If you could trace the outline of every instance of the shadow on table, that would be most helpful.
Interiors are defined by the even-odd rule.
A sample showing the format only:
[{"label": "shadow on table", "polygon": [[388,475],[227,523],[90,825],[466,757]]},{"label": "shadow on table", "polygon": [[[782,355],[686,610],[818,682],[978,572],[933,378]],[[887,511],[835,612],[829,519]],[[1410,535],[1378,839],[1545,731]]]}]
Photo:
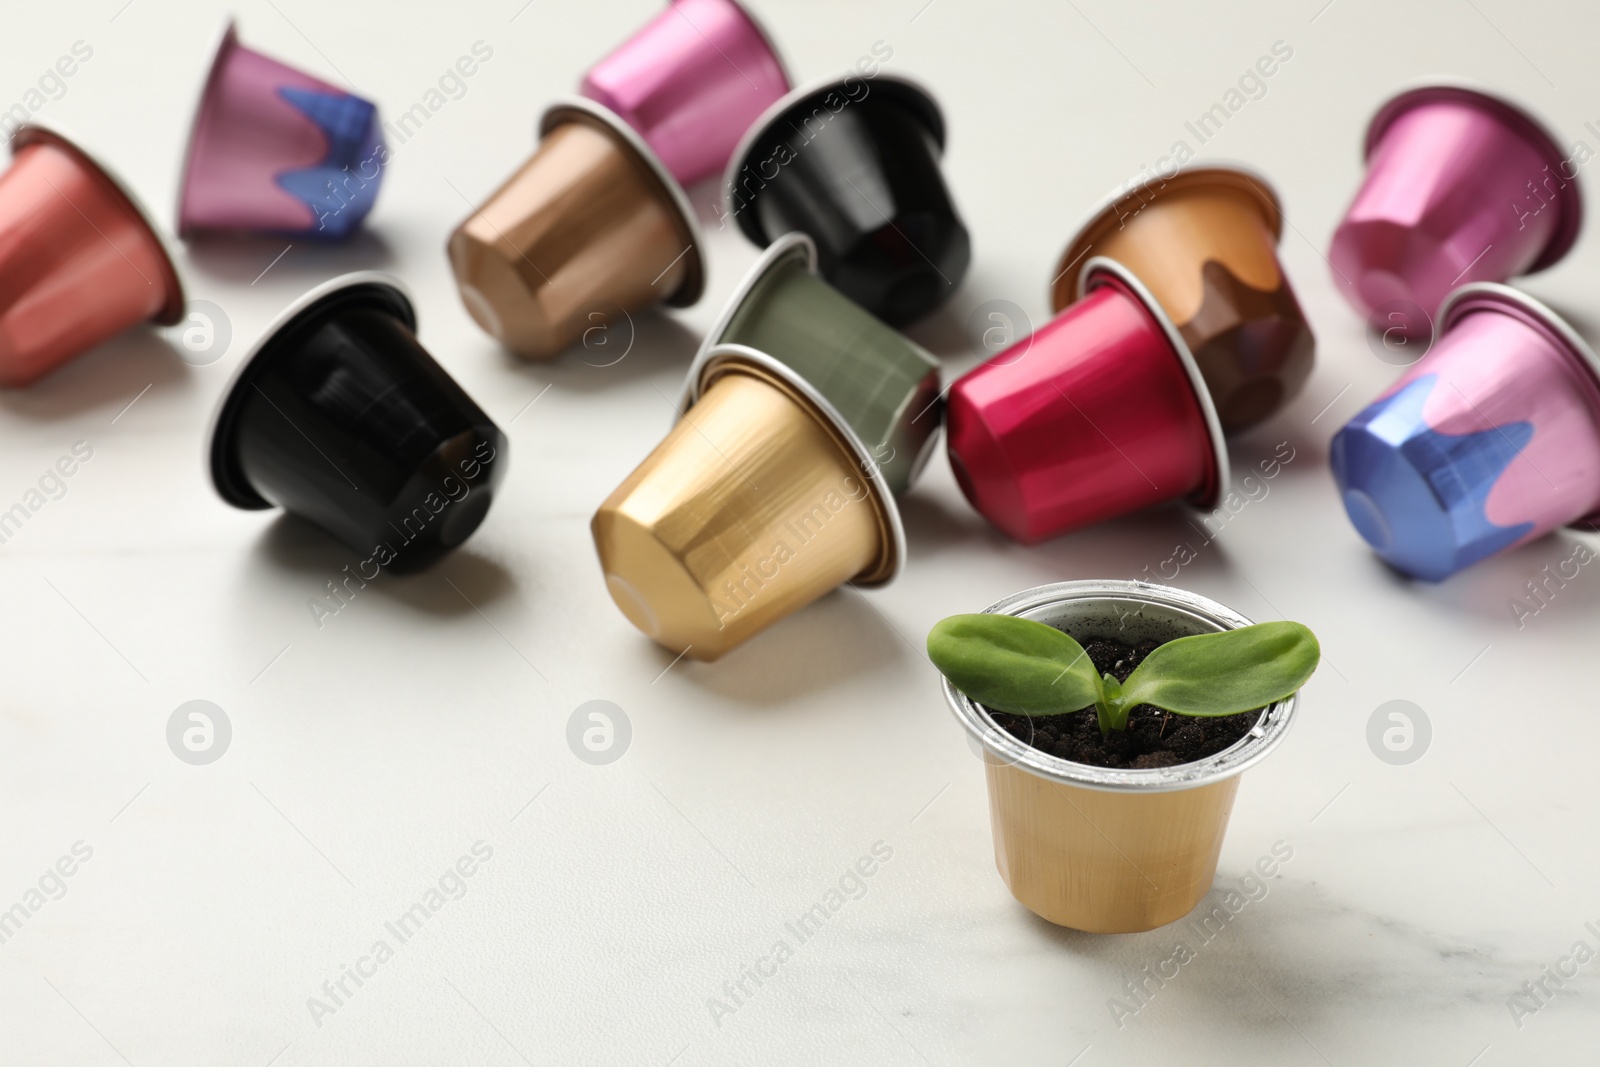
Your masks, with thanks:
[{"label": "shadow on table", "polygon": [[1013,545],[1012,551],[1025,553],[1029,563],[1037,568],[1039,582],[1105,578],[1130,579],[1188,587],[1199,578],[1224,578],[1235,570],[1228,548],[1226,526],[1208,525],[1203,514],[1177,504],[1156,507],[1065,534],[1032,546]]},{"label": "shadow on table", "polygon": [[[671,669],[688,673],[694,684],[736,702],[759,708],[774,708],[846,684],[859,675],[888,670],[912,655],[921,655],[920,647],[910,644],[913,636],[900,634],[870,598],[875,594],[846,588],[835,591],[779,622],[711,664],[685,659]],[[673,662],[673,654],[663,649],[659,655],[663,671]]]},{"label": "shadow on table", "polygon": [[[943,363],[968,357],[975,363],[990,356],[970,334],[964,319],[971,311],[970,300],[966,300],[958,293],[926,317],[906,327],[905,332],[907,336]],[[960,372],[953,368],[946,368],[946,385],[968,368],[962,362]],[[957,308],[966,308],[965,314]]]},{"label": "shadow on table", "polygon": [[517,583],[511,572],[494,560],[473,551],[470,541],[431,567],[419,573],[398,575],[383,571],[363,582],[363,575],[372,573],[373,565],[362,566],[366,558],[346,548],[327,533],[307,521],[289,513],[280,513],[267,527],[252,547],[252,555],[262,566],[303,584],[314,595],[320,594],[331,609],[340,602],[326,584],[330,582],[351,599],[373,595],[435,616],[452,617],[470,614],[515,591]]},{"label": "shadow on table", "polygon": [[166,340],[154,330],[146,327],[131,330],[97,346],[27,388],[0,390],[0,409],[8,417],[46,422],[103,410],[107,424],[148,387],[155,391],[188,382],[187,368]]},{"label": "shadow on table", "polygon": [[668,407],[677,405],[682,382],[700,345],[700,337],[669,314],[653,309],[598,322],[587,331],[586,338],[549,361],[522,360],[509,352],[503,352],[507,367],[533,372],[562,391],[585,392],[615,389],[652,377],[665,377],[668,384],[655,386],[663,396],[662,413],[670,418]]},{"label": "shadow on table", "polygon": [[252,285],[264,275],[274,281],[296,280],[305,288],[346,273],[390,268],[397,260],[394,250],[380,233],[364,227],[346,241],[330,242],[302,236],[203,235],[185,243],[186,262],[198,273],[215,280]]},{"label": "shadow on table", "polygon": [[946,494],[914,490],[899,499],[912,566],[920,566],[938,557],[977,548],[996,556],[1005,556],[1037,569],[1039,583],[1084,578],[1122,578],[1180,584],[1198,577],[1224,576],[1234,569],[1227,547],[1227,526],[1252,509],[1272,506],[1256,485],[1257,499],[1240,504],[1237,511],[1206,512],[1177,503],[1161,505],[1026,545],[1012,539],[959,499]]},{"label": "shadow on table", "polygon": [[[1285,1041],[1300,1042],[1320,1021],[1443,1008],[1478,1000],[1499,1005],[1524,979],[1518,961],[1397,916],[1330,899],[1323,889],[1288,876],[1266,880],[1267,894],[1230,911],[1222,902],[1240,883],[1238,876],[1219,870],[1216,886],[1189,916],[1149,932],[1108,936],[1058,928],[1024,909],[1029,929],[1061,949],[1064,957],[1097,965],[1104,974],[1106,1019],[1130,1027],[1148,1009],[1168,1020],[1190,1017],[1228,1017],[1258,1028],[1282,1029]],[[1187,962],[1170,961],[1180,943],[1190,951]],[[1128,981],[1145,984],[1142,999],[1129,990]],[[1315,1054],[1293,1062],[1321,1063]],[[1162,981],[1146,979],[1146,969]]]},{"label": "shadow on table", "polygon": [[1385,564],[1376,554],[1371,554],[1371,565],[1387,585],[1404,595],[1415,596],[1447,613],[1467,613],[1490,622],[1502,622],[1513,631],[1533,627],[1563,616],[1573,620],[1594,614],[1600,607],[1600,544],[1563,529],[1471,566],[1438,583],[1414,579]]},{"label": "shadow on table", "polygon": [[981,541],[991,542],[991,547],[1001,547],[1014,544],[961,499],[952,503],[945,497],[914,489],[898,499],[906,534],[908,551],[911,559],[920,561],[938,557]]}]

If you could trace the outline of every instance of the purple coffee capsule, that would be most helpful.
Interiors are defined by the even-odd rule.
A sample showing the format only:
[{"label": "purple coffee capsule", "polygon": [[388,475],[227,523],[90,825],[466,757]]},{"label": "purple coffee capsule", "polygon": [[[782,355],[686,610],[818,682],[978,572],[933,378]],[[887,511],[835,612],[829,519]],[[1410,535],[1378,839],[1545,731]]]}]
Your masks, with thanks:
[{"label": "purple coffee capsule", "polygon": [[354,233],[375,203],[387,157],[376,107],[367,101],[240,44],[232,18],[224,22],[193,120],[183,171],[178,213],[180,236],[187,238],[200,231],[295,235],[336,240]]}]

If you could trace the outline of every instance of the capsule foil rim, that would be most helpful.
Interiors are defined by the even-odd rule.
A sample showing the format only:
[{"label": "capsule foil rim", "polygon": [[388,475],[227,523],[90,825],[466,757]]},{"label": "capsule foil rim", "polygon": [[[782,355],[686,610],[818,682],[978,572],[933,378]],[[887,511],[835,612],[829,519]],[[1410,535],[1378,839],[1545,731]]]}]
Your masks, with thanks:
[{"label": "capsule foil rim", "polygon": [[797,372],[773,356],[749,346],[730,344],[715,346],[698,369],[689,405],[683,409],[683,415],[720,376],[730,373],[750,373],[784,392],[811,415],[860,471],[872,495],[883,541],[879,556],[868,569],[849,581],[854,587],[873,588],[889,584],[903,571],[908,550],[903,522],[896,499],[884,483],[870,450],[832,404]]},{"label": "capsule foil rim", "polygon": [[570,95],[556,98],[543,113],[537,127],[541,138],[566,121],[583,122],[614,137],[643,164],[677,218],[681,237],[688,241],[688,268],[684,279],[675,291],[662,301],[670,307],[687,307],[696,303],[704,294],[707,272],[704,237],[686,192],[636,130],[608,107],[585,97]]},{"label": "capsule foil rim", "polygon": [[228,459],[233,419],[242,387],[253,377],[254,369],[280,334],[317,309],[331,297],[350,289],[368,286],[388,290],[396,299],[389,306],[400,313],[402,321],[414,332],[417,327],[414,298],[408,287],[397,277],[380,271],[356,271],[328,280],[308,290],[279,312],[261,333],[234,369],[215,402],[203,438],[207,478],[225,502],[245,510],[265,510],[275,506],[232,475]]},{"label": "capsule foil rim", "polygon": [[1154,319],[1173,349],[1195,394],[1205,422],[1213,453],[1214,483],[1208,492],[1204,486],[1188,501],[1200,510],[1216,509],[1231,484],[1231,467],[1227,443],[1215,405],[1193,353],[1168,315],[1144,284],[1127,267],[1110,257],[1096,256],[1086,262],[1079,275],[1078,298],[1081,299],[1097,285],[1097,279],[1113,277],[1128,289]]}]

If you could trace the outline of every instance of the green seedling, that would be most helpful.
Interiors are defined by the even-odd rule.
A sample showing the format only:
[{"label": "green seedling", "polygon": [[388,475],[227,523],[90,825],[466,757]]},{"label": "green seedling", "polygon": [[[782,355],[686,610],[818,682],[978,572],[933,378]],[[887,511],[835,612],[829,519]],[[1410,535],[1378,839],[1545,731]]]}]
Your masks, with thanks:
[{"label": "green seedling", "polygon": [[1320,659],[1320,646],[1308,627],[1292,622],[1273,622],[1179,638],[1157,646],[1121,684],[1110,673],[1100,677],[1084,648],[1067,633],[1036,621],[1002,614],[963,614],[944,619],[931,630],[926,643],[931,661],[961,693],[994,710],[1030,716],[1060,715],[1095,706],[1102,735],[1126,729],[1131,709],[1146,704],[1177,714],[1198,717],[1226,716],[1265,707],[1296,692],[1313,673]]}]

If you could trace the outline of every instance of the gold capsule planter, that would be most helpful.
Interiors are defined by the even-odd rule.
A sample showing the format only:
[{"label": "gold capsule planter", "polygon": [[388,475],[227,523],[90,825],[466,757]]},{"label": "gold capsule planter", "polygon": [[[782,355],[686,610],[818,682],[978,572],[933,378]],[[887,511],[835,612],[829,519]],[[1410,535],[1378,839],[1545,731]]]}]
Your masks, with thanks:
[{"label": "gold capsule planter", "polygon": [[[1249,733],[1230,748],[1192,762],[1150,769],[1101,768],[1066,760],[1036,749],[998,726],[987,710],[944,681],[944,696],[960,722],[981,747],[986,770],[996,861],[1001,877],[1018,901],[1051,923],[1096,934],[1146,931],[1177,920],[1192,910],[1210,890],[1241,773],[1261,760],[1282,741],[1295,715],[1295,695],[1265,708]],[[1250,626],[1247,618],[1205,597],[1170,587],[1132,581],[1075,581],[1028,589],[989,606],[985,612],[1016,615],[1058,627],[1082,642],[1103,638],[1130,644]]]}]

